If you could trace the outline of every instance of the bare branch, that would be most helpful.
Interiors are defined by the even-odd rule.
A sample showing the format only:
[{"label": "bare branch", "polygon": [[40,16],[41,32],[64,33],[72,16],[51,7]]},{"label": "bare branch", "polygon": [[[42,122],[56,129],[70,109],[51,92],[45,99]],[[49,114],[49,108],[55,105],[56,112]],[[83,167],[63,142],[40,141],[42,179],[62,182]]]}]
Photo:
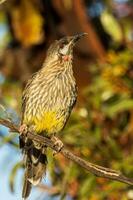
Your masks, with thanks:
[{"label": "bare branch", "polygon": [[[62,155],[70,160],[74,161],[76,163],[91,173],[99,177],[107,178],[113,180],[119,181],[130,185],[133,185],[133,179],[127,177],[122,174],[121,172],[100,166],[89,162],[75,155],[64,147],[63,147],[60,152]],[[57,151],[56,147],[51,139],[50,139],[46,137],[29,132],[27,133],[27,137],[38,142],[39,143],[47,146],[56,151]],[[13,132],[17,132],[19,135],[19,127],[18,127],[11,122],[11,121],[3,119],[0,119],[0,124],[1,124],[9,128]]]}]

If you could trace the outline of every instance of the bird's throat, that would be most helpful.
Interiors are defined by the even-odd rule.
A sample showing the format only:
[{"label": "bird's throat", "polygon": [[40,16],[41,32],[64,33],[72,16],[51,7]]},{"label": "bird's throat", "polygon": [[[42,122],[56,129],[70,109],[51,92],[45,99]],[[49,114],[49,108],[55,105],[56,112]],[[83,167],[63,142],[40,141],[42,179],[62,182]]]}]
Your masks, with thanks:
[{"label": "bird's throat", "polygon": [[62,56],[62,59],[65,61],[71,61],[72,60],[72,56],[70,55],[66,55]]}]

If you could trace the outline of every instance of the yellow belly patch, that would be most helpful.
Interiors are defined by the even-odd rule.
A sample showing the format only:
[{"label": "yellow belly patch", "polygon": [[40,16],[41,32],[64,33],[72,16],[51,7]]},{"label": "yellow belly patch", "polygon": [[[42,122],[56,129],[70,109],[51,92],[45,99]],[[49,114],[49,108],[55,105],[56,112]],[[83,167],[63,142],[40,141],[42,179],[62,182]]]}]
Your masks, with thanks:
[{"label": "yellow belly patch", "polygon": [[26,116],[24,118],[24,123],[28,125],[33,125],[35,129],[36,132],[39,133],[45,131],[47,133],[54,133],[58,132],[63,129],[64,123],[64,118],[62,115],[58,120],[55,112],[46,112],[48,113],[44,113],[43,117],[41,116],[30,116],[32,115]]}]

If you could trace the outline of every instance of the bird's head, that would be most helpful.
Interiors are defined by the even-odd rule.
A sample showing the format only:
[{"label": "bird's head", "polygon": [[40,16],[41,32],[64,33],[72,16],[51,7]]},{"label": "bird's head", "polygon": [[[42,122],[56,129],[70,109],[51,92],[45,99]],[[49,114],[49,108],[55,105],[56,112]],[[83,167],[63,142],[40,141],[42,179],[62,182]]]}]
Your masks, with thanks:
[{"label": "bird's head", "polygon": [[68,61],[72,59],[73,53],[73,48],[78,41],[84,36],[88,33],[79,33],[81,34],[77,34],[73,36],[69,36],[61,38],[60,40],[56,40],[49,48],[47,53],[47,57],[52,58],[50,59],[54,58],[52,59],[57,60],[59,59],[63,61]]}]

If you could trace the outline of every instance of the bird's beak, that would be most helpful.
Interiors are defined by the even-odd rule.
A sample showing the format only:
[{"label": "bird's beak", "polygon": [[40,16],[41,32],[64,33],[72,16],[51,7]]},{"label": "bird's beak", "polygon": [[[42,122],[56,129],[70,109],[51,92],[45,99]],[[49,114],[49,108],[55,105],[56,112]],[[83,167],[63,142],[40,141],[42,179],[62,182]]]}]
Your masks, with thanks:
[{"label": "bird's beak", "polygon": [[69,39],[69,43],[68,46],[70,49],[74,47],[75,45],[83,36],[88,35],[88,33],[79,33],[81,34],[77,34],[73,36],[72,35]]},{"label": "bird's beak", "polygon": [[69,37],[69,42],[67,46],[68,52],[67,50],[67,54],[71,53],[71,51],[75,45],[83,36],[88,35],[88,33],[79,33],[79,34],[72,36]]},{"label": "bird's beak", "polygon": [[79,34],[74,35],[76,36],[72,36],[71,42],[75,44],[76,42],[80,40],[83,36],[88,35],[88,33],[81,33]]},{"label": "bird's beak", "polygon": [[88,34],[86,33],[79,33],[81,34],[77,34],[73,36],[69,36],[68,39],[68,44],[64,46],[66,47],[62,50],[61,50],[63,55],[67,54],[66,55],[72,54],[71,53],[73,49],[73,48],[78,41],[84,36]]}]

